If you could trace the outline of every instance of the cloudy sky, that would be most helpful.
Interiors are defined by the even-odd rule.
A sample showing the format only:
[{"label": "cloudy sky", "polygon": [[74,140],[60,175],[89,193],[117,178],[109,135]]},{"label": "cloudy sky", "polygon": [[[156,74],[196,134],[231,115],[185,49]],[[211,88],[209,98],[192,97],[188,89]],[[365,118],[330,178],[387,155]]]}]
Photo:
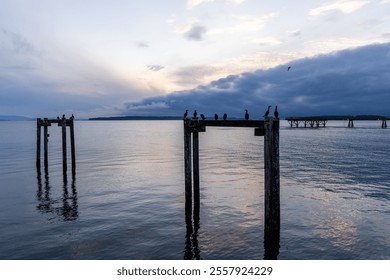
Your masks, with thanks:
[{"label": "cloudy sky", "polygon": [[239,116],[244,109],[259,112],[268,105],[278,104],[284,114],[324,113],[329,114],[379,113],[390,115],[390,96],[390,0],[324,0],[271,1],[255,0],[82,0],[0,0],[0,115],[23,115],[33,117],[47,117],[73,113],[81,117],[131,115],[180,115],[186,109],[212,114],[217,111]]}]

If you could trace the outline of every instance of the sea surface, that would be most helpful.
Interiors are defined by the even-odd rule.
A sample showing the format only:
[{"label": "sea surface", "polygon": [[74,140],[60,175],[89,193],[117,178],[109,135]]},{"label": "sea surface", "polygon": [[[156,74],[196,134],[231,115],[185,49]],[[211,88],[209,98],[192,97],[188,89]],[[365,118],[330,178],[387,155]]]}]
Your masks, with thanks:
[{"label": "sea surface", "polygon": [[[63,176],[62,162],[61,129],[55,125],[49,127],[49,166],[47,172],[43,167],[37,173],[36,164],[36,122],[0,122],[0,259],[188,259],[264,259],[264,188],[263,137],[255,137],[252,128],[207,128],[207,132],[200,134],[200,186],[201,198],[199,224],[195,232],[189,232],[185,222],[184,181],[183,121],[76,121],[75,126],[77,173],[72,177],[69,157],[67,175]],[[280,245],[278,259],[307,259],[390,259],[390,129],[380,129],[381,121],[355,121],[355,128],[347,128],[347,123],[340,121],[329,122],[326,128],[290,128],[286,121],[281,121],[280,140],[281,212]],[[70,146],[68,141],[68,158],[70,155]]]}]

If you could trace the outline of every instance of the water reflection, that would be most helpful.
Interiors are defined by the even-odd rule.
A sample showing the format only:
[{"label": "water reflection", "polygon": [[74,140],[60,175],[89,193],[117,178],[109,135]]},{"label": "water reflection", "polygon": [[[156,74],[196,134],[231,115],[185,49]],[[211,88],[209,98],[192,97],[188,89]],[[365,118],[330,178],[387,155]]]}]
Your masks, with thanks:
[{"label": "water reflection", "polygon": [[186,240],[185,244],[184,257],[185,260],[200,260],[200,252],[198,242],[198,233],[200,225],[200,207],[199,203],[195,203],[193,217],[191,209],[186,209],[185,214],[186,230],[186,234],[185,238]]},{"label": "water reflection", "polygon": [[[72,177],[72,181],[69,189],[67,176],[64,173],[63,182],[63,189],[61,203],[59,199],[54,199],[52,198],[50,181],[48,169],[45,167],[44,178],[44,182],[42,182],[42,177],[40,169],[37,169],[37,181],[38,187],[36,196],[38,201],[37,210],[43,213],[53,213],[57,215],[66,221],[72,221],[78,219],[78,204],[77,197],[76,180],[74,174]],[[57,205],[60,203],[60,206]]]}]

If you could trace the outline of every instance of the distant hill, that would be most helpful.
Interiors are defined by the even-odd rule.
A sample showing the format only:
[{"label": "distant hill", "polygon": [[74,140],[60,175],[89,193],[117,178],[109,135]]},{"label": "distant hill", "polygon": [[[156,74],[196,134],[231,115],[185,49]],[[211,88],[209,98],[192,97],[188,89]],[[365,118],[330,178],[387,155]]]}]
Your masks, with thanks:
[{"label": "distant hill", "polygon": [[23,116],[7,115],[0,115],[0,121],[32,121],[36,119],[28,117]]},{"label": "distant hill", "polygon": [[116,117],[105,117],[89,118],[89,120],[97,120],[101,121],[108,120],[182,120],[183,118],[184,117],[174,116],[118,116]]}]

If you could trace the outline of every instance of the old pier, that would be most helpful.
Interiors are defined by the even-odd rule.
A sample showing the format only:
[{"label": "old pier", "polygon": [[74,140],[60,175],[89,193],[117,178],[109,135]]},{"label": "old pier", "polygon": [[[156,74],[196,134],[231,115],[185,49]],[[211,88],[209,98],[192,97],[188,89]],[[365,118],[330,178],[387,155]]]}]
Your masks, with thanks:
[{"label": "old pier", "polygon": [[[196,225],[199,220],[200,197],[199,178],[199,133],[206,132],[206,126],[221,127],[247,127],[254,128],[254,136],[264,136],[264,168],[265,184],[264,188],[265,196],[265,220],[264,233],[265,259],[273,259],[277,257],[279,250],[280,228],[280,181],[279,158],[279,119],[266,116],[264,120],[210,120],[184,119],[184,148],[185,182],[185,205],[187,225],[192,222],[187,219],[191,219],[192,205],[194,208],[194,218]],[[191,154],[191,146],[192,148],[192,157]]]},{"label": "old pier", "polygon": [[48,131],[48,127],[54,124],[58,124],[58,126],[62,128],[62,147],[63,169],[63,173],[66,174],[67,170],[67,146],[66,127],[70,127],[70,138],[71,150],[72,170],[72,174],[75,174],[76,168],[75,150],[74,129],[74,121],[73,117],[66,119],[64,115],[62,118],[53,119],[43,118],[45,119],[37,118],[37,138],[36,161],[36,165],[37,169],[40,169],[41,163],[41,128],[43,127],[44,156],[44,164],[46,171],[48,167],[48,138],[49,136]]},{"label": "old pier", "polygon": [[286,119],[289,123],[291,128],[298,128],[301,123],[305,128],[308,127],[314,128],[325,127],[329,120],[339,120],[348,121],[348,127],[353,129],[354,125],[354,121],[359,120],[377,120],[381,121],[381,128],[387,128],[387,120],[390,120],[390,117],[380,116],[367,116],[361,115],[363,116],[319,116],[297,117],[287,117]]}]

